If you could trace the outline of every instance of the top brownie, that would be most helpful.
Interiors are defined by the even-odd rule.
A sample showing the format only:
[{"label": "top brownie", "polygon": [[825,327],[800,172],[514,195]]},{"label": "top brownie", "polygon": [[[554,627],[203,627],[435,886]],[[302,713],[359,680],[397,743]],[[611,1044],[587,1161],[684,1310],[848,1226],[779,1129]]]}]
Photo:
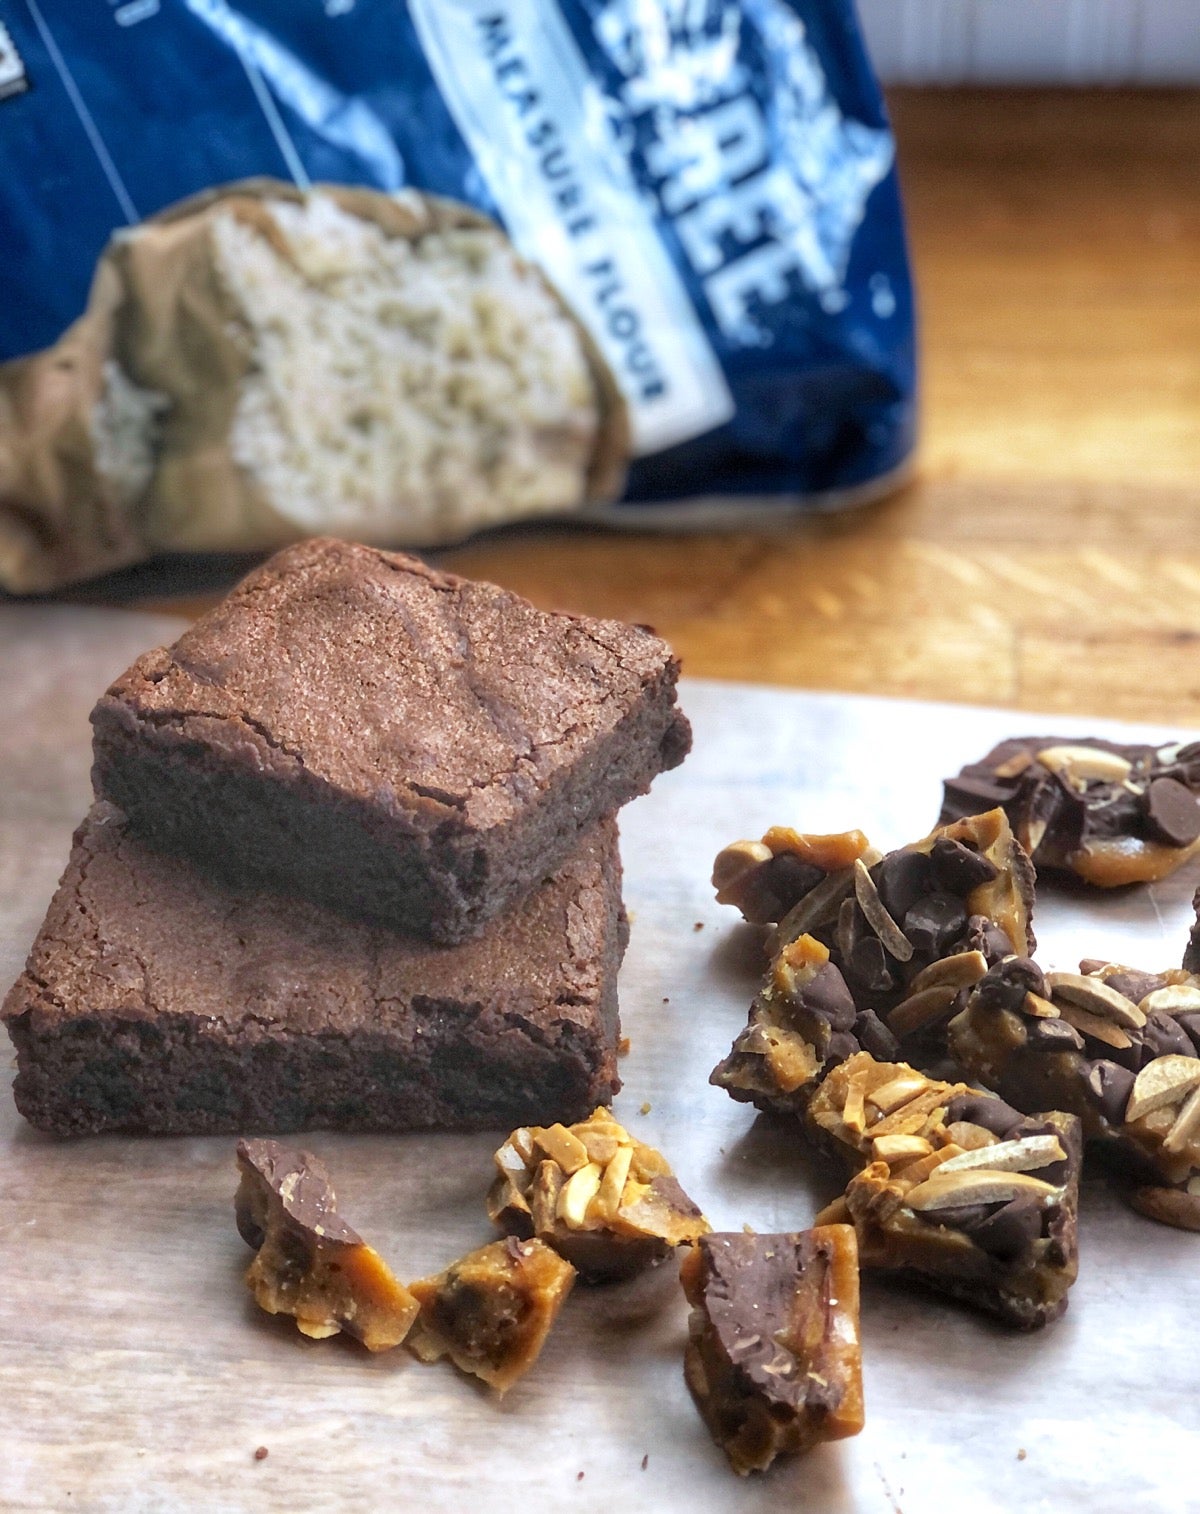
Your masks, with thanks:
[{"label": "top brownie", "polygon": [[144,654],[103,696],[93,712],[96,793],[120,806],[143,837],[238,881],[300,894],[345,912],[382,919],[445,944],[460,942],[555,871],[594,821],[647,789],[654,776],[684,759],[691,729],[674,702],[678,665],[665,643],[644,629],[617,622],[543,612],[506,590],[432,570],[414,558],[320,538],[284,550],[251,574],[171,647]]}]

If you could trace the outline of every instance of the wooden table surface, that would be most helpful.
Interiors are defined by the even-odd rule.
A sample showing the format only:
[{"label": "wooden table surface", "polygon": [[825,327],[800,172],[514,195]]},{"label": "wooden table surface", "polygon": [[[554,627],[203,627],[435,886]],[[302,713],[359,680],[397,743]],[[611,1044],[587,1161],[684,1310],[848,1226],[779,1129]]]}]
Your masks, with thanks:
[{"label": "wooden table surface", "polygon": [[[663,536],[535,527],[440,554],[453,569],[502,582],[544,605],[648,621],[673,642],[693,675],[1200,724],[1200,93],[897,91],[892,99],[922,309],[923,435],[914,482],[889,501],[841,518],[797,522],[776,531]],[[215,597],[214,577],[165,596],[159,569],[82,596],[194,611]]]}]

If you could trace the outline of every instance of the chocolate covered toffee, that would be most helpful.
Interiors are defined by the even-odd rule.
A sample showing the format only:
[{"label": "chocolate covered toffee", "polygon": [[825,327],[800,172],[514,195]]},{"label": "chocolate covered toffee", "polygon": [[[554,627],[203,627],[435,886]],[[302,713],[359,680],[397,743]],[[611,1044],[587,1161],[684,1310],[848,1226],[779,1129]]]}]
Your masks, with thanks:
[{"label": "chocolate covered toffee", "polygon": [[831,1071],[813,1098],[806,1117],[812,1134],[859,1168],[842,1196],[818,1216],[818,1224],[845,1222],[855,1226],[862,1267],[907,1277],[993,1313],[1018,1328],[1037,1328],[1061,1316],[1078,1269],[1076,1223],[1082,1143],[1076,1116],[1057,1112],[1026,1118],[1000,1099],[965,1084],[933,1080],[905,1064],[882,1063],[863,1052]]},{"label": "chocolate covered toffee", "polygon": [[1163,878],[1200,849],[1200,742],[1160,746],[1117,744],[1097,738],[1018,737],[1001,742],[981,761],[966,765],[956,777],[945,779],[941,824],[999,806],[1004,809],[1016,835],[1039,869],[1072,873],[1091,885],[1110,887]]},{"label": "chocolate covered toffee", "polygon": [[976,985],[948,1030],[949,1049],[959,1067],[990,1085],[1015,1106],[1027,1110],[1051,1104],[1079,1115],[1085,1138],[1133,1179],[1132,1202],[1143,1214],[1181,1228],[1200,1230],[1200,977],[1179,968],[1154,975],[1112,963],[1084,960],[1079,973],[1043,971],[1031,960],[1012,958],[993,967]]}]

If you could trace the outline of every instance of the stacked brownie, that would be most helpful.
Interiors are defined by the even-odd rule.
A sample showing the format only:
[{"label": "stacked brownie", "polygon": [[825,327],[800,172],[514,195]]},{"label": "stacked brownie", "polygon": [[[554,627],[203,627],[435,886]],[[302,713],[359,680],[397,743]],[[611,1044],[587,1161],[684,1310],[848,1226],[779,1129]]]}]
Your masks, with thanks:
[{"label": "stacked brownie", "polygon": [[258,569],[172,646],[145,654],[107,692],[93,711],[96,802],[77,833],[69,864],[23,972],[1,1011],[18,1052],[17,1107],[36,1126],[62,1134],[116,1129],[182,1133],[238,1130],[464,1128],[577,1120],[617,1091],[617,972],[626,940],[614,811],[687,754],[691,732],[675,701],[676,664],[666,644],[641,627],[543,612],[500,588],[439,573],[410,558],[324,539],[286,549]]}]

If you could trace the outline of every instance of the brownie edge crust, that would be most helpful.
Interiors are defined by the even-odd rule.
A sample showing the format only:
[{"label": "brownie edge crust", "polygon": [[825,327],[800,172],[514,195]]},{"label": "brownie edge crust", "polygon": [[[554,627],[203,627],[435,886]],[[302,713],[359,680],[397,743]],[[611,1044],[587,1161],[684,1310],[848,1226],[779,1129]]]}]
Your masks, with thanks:
[{"label": "brownie edge crust", "polygon": [[665,642],[635,625],[541,611],[507,590],[432,570],[414,558],[321,538],[286,549],[257,569],[171,647],[146,653],[112,685],[93,710],[95,793],[122,808],[134,829],[164,851],[182,853],[232,880],[303,896],[348,915],[376,918],[445,945],[467,940],[563,864],[585,830],[648,788],[657,774],[684,760],[691,730],[676,704],[677,664]]},{"label": "brownie edge crust", "polygon": [[616,976],[629,932],[620,902],[621,870],[614,822],[607,819],[588,833],[556,874],[481,938],[454,949],[437,948],[366,922],[351,922],[311,904],[236,890],[140,843],[119,810],[100,801],[76,833],[72,855],[24,969],[0,1011],[17,1051],[16,1106],[33,1125],[61,1136],[114,1131],[159,1133],[274,1132],[316,1128],[388,1132],[421,1128],[478,1129],[579,1120],[618,1090]]}]

